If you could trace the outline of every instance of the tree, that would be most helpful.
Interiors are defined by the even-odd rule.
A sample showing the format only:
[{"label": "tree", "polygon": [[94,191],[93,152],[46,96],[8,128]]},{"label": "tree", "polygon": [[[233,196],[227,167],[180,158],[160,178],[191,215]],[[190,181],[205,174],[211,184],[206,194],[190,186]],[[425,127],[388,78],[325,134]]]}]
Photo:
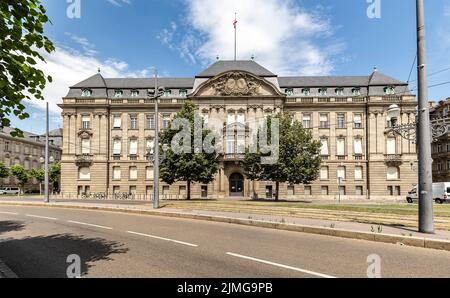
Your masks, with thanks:
[{"label": "tree", "polygon": [[[187,200],[191,200],[191,183],[200,183],[207,184],[213,181],[219,169],[219,156],[215,150],[206,150],[203,148],[199,149],[194,140],[195,130],[197,126],[201,125],[201,132],[197,138],[203,142],[213,135],[211,131],[203,128],[205,124],[203,120],[197,122],[195,126],[195,119],[200,119],[195,106],[191,101],[185,103],[182,109],[175,117],[171,123],[171,129],[165,130],[161,135],[161,144],[172,145],[165,154],[165,158],[161,164],[161,179],[165,182],[171,185],[180,181],[187,183]],[[176,130],[173,124],[183,122],[185,125],[184,129],[189,128],[185,139],[178,138],[183,130],[183,126]],[[174,150],[173,145],[184,146],[186,150],[182,152],[178,152]],[[213,137],[210,143],[214,148],[216,144]]]},{"label": "tree", "polygon": [[54,188],[56,183],[58,183],[60,179],[61,173],[61,163],[56,163],[52,165],[49,170],[49,181],[53,187]]},{"label": "tree", "polygon": [[[46,15],[46,11],[40,0],[1,0],[0,5],[0,96],[1,101],[0,108],[0,124],[4,127],[9,127],[11,123],[9,119],[12,114],[23,120],[29,118],[29,114],[25,112],[25,106],[21,100],[35,98],[43,101],[42,91],[45,87],[47,82],[52,82],[52,77],[43,75],[45,73],[36,67],[38,61],[45,62],[42,53],[46,52],[51,53],[55,49],[53,43],[43,34],[44,30],[44,26],[49,20]],[[10,133],[14,136],[19,136],[23,137],[23,133],[18,129]]]},{"label": "tree", "polygon": [[18,165],[15,165],[10,168],[12,174],[19,182],[20,189],[20,193],[23,193],[24,191],[24,187],[28,182],[31,178],[29,171],[25,170],[22,166]]},{"label": "tree", "polygon": [[42,184],[45,180],[45,170],[43,169],[32,169],[30,173],[31,176],[35,178],[39,183],[40,189],[40,193],[42,196]]},{"label": "tree", "polygon": [[[262,164],[260,159],[273,153],[262,154],[259,144],[255,154],[247,150],[244,162],[244,169],[248,178],[252,180],[267,181],[272,181],[276,183],[275,198],[277,202],[279,199],[279,187],[280,183],[299,184],[309,184],[317,179],[319,175],[321,162],[320,151],[321,145],[319,141],[314,141],[311,131],[303,128],[300,122],[293,120],[291,115],[287,113],[280,113],[273,118],[269,118],[266,126],[262,129],[267,129],[267,144],[271,146],[271,131],[272,119],[279,119],[279,145],[275,145],[274,149],[279,151],[278,158],[274,163]],[[258,134],[260,137],[261,129]]]},{"label": "tree", "polygon": [[8,169],[4,163],[0,163],[0,179],[6,178],[9,177],[10,173],[9,169]]}]

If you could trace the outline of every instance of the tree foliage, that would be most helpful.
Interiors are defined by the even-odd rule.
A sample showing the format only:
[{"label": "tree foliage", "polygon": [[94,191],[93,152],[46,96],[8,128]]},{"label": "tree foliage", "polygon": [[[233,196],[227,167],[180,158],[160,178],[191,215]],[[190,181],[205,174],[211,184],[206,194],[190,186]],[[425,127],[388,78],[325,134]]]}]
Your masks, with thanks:
[{"label": "tree foliage", "polygon": [[[275,199],[279,199],[279,183],[300,184],[309,184],[317,179],[319,175],[321,162],[320,151],[321,145],[319,141],[315,141],[310,130],[304,129],[300,122],[293,120],[291,115],[287,113],[280,113],[273,118],[279,119],[279,145],[275,147],[279,150],[279,157],[275,163],[271,164],[261,164],[261,158],[270,154],[262,154],[258,144],[257,153],[252,153],[247,150],[244,162],[244,169],[248,178],[252,180],[267,181],[272,181],[276,183]],[[272,118],[268,118],[267,125],[263,129],[268,131],[268,143],[270,146]]]},{"label": "tree foliage", "polygon": [[[207,184],[214,181],[214,177],[217,173],[219,169],[219,156],[216,152],[212,153],[208,153],[203,150],[201,152],[195,148],[194,136],[195,132],[194,126],[195,122],[196,108],[192,102],[188,101],[181,110],[175,117],[171,124],[177,119],[187,119],[191,127],[190,133],[191,143],[190,153],[176,154],[171,147],[165,154],[165,158],[161,164],[161,179],[165,182],[171,185],[180,181],[187,183],[187,199],[191,199],[191,194],[190,187],[192,182]],[[161,144],[171,145],[174,138],[181,130],[167,129],[161,135]],[[211,135],[211,131],[203,128],[201,132],[202,144],[208,135]],[[202,128],[205,122],[202,119]],[[213,141],[211,145],[216,145]],[[178,143],[181,145],[182,141]]]},{"label": "tree foliage", "polygon": [[0,178],[6,178],[10,176],[10,172],[8,168],[4,163],[0,163]]},{"label": "tree foliage", "polygon": [[52,165],[49,170],[49,182],[53,184],[59,181],[61,174],[61,163],[56,163]]},{"label": "tree foliage", "polygon": [[22,192],[23,194],[23,189],[26,184],[28,183],[31,178],[31,176],[29,172],[20,165],[15,165],[11,167],[11,173],[18,181]]},{"label": "tree foliage", "polygon": [[43,169],[33,169],[30,171],[30,175],[35,178],[36,178],[36,180],[42,183],[45,179],[45,170]]},{"label": "tree foliage", "polygon": [[[39,0],[2,0],[0,3],[0,98],[1,102],[0,107],[0,124],[5,127],[10,127],[10,115],[14,115],[23,120],[30,116],[25,110],[24,99],[30,99],[35,98],[39,100],[43,100],[42,91],[45,87],[47,82],[52,82],[51,76],[45,76],[44,72],[36,67],[39,60],[43,62],[45,61],[42,55],[43,52],[51,53],[55,49],[53,44],[44,34],[44,26],[49,20],[46,14],[46,10]],[[23,133],[17,129],[11,133],[14,136],[23,136]]]}]

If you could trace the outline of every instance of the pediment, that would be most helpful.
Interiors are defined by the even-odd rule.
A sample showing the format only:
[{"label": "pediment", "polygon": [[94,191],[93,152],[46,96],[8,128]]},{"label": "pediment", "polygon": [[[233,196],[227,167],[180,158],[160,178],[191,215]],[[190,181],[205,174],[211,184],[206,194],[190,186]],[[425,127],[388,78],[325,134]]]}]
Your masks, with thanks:
[{"label": "pediment", "polygon": [[281,97],[285,96],[270,82],[245,71],[235,71],[223,73],[207,81],[200,85],[196,92],[192,93],[194,97],[230,97],[253,96],[272,96]]}]

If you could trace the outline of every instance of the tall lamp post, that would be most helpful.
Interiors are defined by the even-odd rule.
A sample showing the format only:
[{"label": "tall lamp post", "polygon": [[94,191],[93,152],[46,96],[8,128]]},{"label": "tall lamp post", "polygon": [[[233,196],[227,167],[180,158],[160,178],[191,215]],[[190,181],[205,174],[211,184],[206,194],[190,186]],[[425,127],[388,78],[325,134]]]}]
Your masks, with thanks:
[{"label": "tall lamp post", "polygon": [[46,127],[45,148],[45,167],[44,165],[45,171],[45,176],[44,195],[44,200],[45,204],[50,202],[49,187],[49,104],[47,101],[46,106]]},{"label": "tall lamp post", "polygon": [[154,187],[153,208],[158,210],[160,206],[159,201],[159,164],[160,166],[159,150],[159,98],[163,96],[165,91],[165,87],[158,87],[158,73],[155,68],[155,74],[154,78],[155,84],[155,89],[148,89],[148,94],[149,98],[154,100],[155,104],[155,112],[154,116],[155,122],[155,129],[154,152],[153,164],[154,170]]},{"label": "tall lamp post", "polygon": [[449,134],[450,128],[450,117],[446,116],[431,120],[428,99],[427,68],[426,48],[425,39],[425,25],[424,0],[416,0],[417,12],[417,32],[418,80],[418,110],[417,123],[405,124],[397,124],[401,111],[398,105],[393,105],[388,108],[388,119],[391,123],[391,127],[389,130],[398,134],[402,137],[418,144],[419,190],[419,232],[424,233],[434,233],[434,219],[433,208],[432,185],[433,181],[432,176],[432,170],[431,143],[441,137]]}]

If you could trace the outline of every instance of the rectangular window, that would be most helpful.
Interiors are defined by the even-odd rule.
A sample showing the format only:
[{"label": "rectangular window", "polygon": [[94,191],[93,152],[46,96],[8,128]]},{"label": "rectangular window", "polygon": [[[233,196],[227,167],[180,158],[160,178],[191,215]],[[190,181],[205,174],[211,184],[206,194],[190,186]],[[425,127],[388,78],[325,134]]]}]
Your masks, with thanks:
[{"label": "rectangular window", "polygon": [[154,178],[154,171],[153,167],[147,167],[146,170],[146,179],[149,180],[153,180]]},{"label": "rectangular window", "polygon": [[236,153],[236,143],[234,134],[229,134],[231,135],[227,135],[227,154],[232,154]]},{"label": "rectangular window", "polygon": [[162,188],[164,199],[170,199],[170,187],[166,185],[167,186],[163,186],[163,190]]},{"label": "rectangular window", "polygon": [[361,166],[356,166],[355,169],[355,180],[362,180],[363,178],[363,167]]},{"label": "rectangular window", "polygon": [[147,129],[154,130],[156,126],[155,123],[155,116],[153,115],[148,115],[146,119],[147,119]]},{"label": "rectangular window", "polygon": [[120,186],[113,186],[113,194],[120,194]]},{"label": "rectangular window", "polygon": [[163,118],[163,129],[169,129],[170,127],[170,115],[164,115]]},{"label": "rectangular window", "polygon": [[324,197],[325,196],[329,195],[329,191],[328,186],[322,186],[321,189],[321,193]]},{"label": "rectangular window", "polygon": [[132,116],[130,116],[130,129],[135,130],[139,129],[138,128],[138,116],[134,115]]},{"label": "rectangular window", "polygon": [[289,185],[287,189],[287,192],[288,196],[294,196],[295,194],[295,189],[293,185]]},{"label": "rectangular window", "polygon": [[329,154],[329,148],[328,139],[321,139],[321,155],[324,156],[328,156]]},{"label": "rectangular window", "polygon": [[129,154],[132,155],[137,155],[138,153],[138,141],[136,140],[130,140],[130,150]]},{"label": "rectangular window", "polygon": [[320,128],[323,129],[328,129],[329,127],[329,125],[328,114],[321,114],[320,117]]},{"label": "rectangular window", "polygon": [[91,152],[91,143],[90,139],[82,139],[81,146],[82,146],[81,151],[82,154],[90,154]]},{"label": "rectangular window", "polygon": [[337,127],[338,129],[342,129],[346,128],[345,119],[346,119],[345,114],[338,114],[337,117]]},{"label": "rectangular window", "polygon": [[137,193],[137,187],[135,186],[130,186],[129,189],[129,193],[133,196],[135,196]]},{"label": "rectangular window", "polygon": [[360,138],[354,140],[354,154],[357,155],[361,155],[363,154],[363,150],[362,139],[358,139]]},{"label": "rectangular window", "polygon": [[394,194],[394,190],[393,186],[388,186],[387,188],[388,194],[389,196],[393,196]]},{"label": "rectangular window", "polygon": [[360,114],[355,114],[354,117],[354,128],[357,129],[361,129],[363,128],[362,121],[362,115]]},{"label": "rectangular window", "polygon": [[339,156],[343,156],[347,155],[344,153],[346,152],[345,147],[345,139],[341,138],[337,139],[337,151],[336,155]]},{"label": "rectangular window", "polygon": [[337,178],[341,178],[343,180],[347,179],[346,178],[346,168],[341,166],[339,168],[338,166],[337,173]]},{"label": "rectangular window", "polygon": [[387,154],[390,155],[395,155],[397,153],[396,146],[396,138],[388,138],[387,141]]},{"label": "rectangular window", "polygon": [[303,117],[303,127],[307,129],[310,129],[311,127],[311,115],[309,114],[304,114]]},{"label": "rectangular window", "polygon": [[361,186],[356,186],[355,193],[355,195],[360,196],[364,195],[363,194],[363,187]]},{"label": "rectangular window", "polygon": [[240,112],[237,116],[237,123],[244,125],[245,125],[246,121],[245,120],[245,114],[241,113]]},{"label": "rectangular window", "polygon": [[90,129],[90,116],[82,116],[82,129]]},{"label": "rectangular window", "polygon": [[327,167],[322,167],[320,173],[320,179],[323,180],[328,180],[329,178],[329,168]]},{"label": "rectangular window", "polygon": [[245,152],[246,144],[246,140],[245,131],[238,131],[237,134],[237,151],[236,153],[240,154],[244,154]]},{"label": "rectangular window", "polygon": [[122,144],[121,140],[117,139],[113,141],[113,154],[116,155],[121,155],[121,150]]},{"label": "rectangular window", "polygon": [[122,120],[120,115],[116,115],[118,116],[114,116],[114,120],[113,127],[115,129],[120,129],[122,125]]},{"label": "rectangular window", "polygon": [[138,178],[138,174],[137,167],[130,167],[129,172],[129,179],[132,180],[137,180]]},{"label": "rectangular window", "polygon": [[207,198],[208,196],[208,186],[204,185],[202,186],[201,187],[201,197],[203,198]]},{"label": "rectangular window", "polygon": [[154,153],[154,140],[150,139],[149,138],[146,142],[146,154],[149,155],[153,155]]},{"label": "rectangular window", "polygon": [[178,193],[179,199],[185,199],[187,197],[187,193],[186,186],[179,186]]},{"label": "rectangular window", "polygon": [[113,167],[113,179],[116,180],[120,180],[121,178],[121,168],[119,167]]},{"label": "rectangular window", "polygon": [[312,187],[310,186],[306,186],[304,187],[305,195],[307,196],[311,196],[312,194]]},{"label": "rectangular window", "polygon": [[395,189],[394,194],[396,196],[401,196],[401,190],[400,186],[395,186],[394,191]]},{"label": "rectangular window", "polygon": [[346,187],[344,186],[340,186],[339,189],[339,193],[341,196],[345,196],[346,194]]},{"label": "rectangular window", "polygon": [[233,113],[229,113],[227,116],[227,125],[230,125],[235,123],[236,121],[236,115]]}]

